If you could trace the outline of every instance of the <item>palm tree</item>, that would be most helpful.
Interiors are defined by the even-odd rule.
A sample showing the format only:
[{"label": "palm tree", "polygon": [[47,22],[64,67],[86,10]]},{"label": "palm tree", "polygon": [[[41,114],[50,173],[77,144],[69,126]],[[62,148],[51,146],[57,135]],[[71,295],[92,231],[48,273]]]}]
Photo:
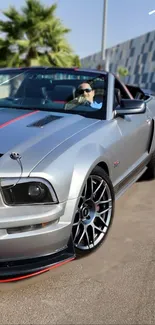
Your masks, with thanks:
[{"label": "palm tree", "polygon": [[120,66],[119,68],[118,66],[117,72],[119,76],[124,78],[125,77],[129,75],[129,72],[127,68]]},{"label": "palm tree", "polygon": [[[22,65],[26,66],[37,65],[64,66],[72,66],[75,56],[65,37],[70,31],[68,28],[64,27],[60,20],[55,15],[57,5],[53,4],[52,6],[46,7],[37,0],[26,0],[26,4],[22,9],[20,14],[14,7],[11,7],[2,13],[10,20],[4,21],[0,20],[0,32],[4,34],[5,38],[0,40],[0,48],[5,53],[6,50],[5,60],[1,61],[0,65],[15,66]],[[0,52],[0,60],[3,58]]]},{"label": "palm tree", "polygon": [[81,63],[78,55],[75,55],[73,58],[72,63],[73,67],[81,67]]}]

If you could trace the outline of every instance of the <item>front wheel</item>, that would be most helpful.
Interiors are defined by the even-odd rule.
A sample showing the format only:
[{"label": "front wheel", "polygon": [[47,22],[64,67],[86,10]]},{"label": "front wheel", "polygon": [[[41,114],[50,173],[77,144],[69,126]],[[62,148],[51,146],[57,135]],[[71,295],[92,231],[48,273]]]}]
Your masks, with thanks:
[{"label": "front wheel", "polygon": [[114,197],[114,192],[112,183],[110,179],[103,169],[97,166],[92,172],[87,179],[85,184],[80,198],[78,203],[78,207],[75,216],[72,229],[72,233],[75,250],[77,255],[83,255],[87,254],[91,252],[99,246],[104,240],[108,232],[113,219],[115,202]]}]

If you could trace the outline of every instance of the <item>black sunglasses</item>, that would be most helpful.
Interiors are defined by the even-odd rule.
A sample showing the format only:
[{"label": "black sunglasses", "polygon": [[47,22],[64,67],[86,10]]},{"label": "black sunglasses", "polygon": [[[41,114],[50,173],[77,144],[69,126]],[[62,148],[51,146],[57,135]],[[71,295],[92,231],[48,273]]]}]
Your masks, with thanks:
[{"label": "black sunglasses", "polygon": [[87,88],[85,89],[81,89],[79,90],[79,94],[83,94],[84,92],[89,93],[93,90],[91,88]]}]

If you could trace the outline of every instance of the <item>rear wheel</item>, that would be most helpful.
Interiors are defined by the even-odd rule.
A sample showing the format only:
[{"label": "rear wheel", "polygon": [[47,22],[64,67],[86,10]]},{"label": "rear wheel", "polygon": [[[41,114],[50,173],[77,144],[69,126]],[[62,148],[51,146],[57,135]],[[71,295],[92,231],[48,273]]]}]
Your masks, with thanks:
[{"label": "rear wheel", "polygon": [[87,254],[91,252],[99,246],[104,240],[108,232],[113,219],[114,211],[114,192],[112,184],[107,174],[103,170],[103,169],[97,166],[89,176],[85,183],[84,188],[78,203],[78,207],[75,216],[73,224],[72,233],[75,250],[77,254],[83,255]]}]

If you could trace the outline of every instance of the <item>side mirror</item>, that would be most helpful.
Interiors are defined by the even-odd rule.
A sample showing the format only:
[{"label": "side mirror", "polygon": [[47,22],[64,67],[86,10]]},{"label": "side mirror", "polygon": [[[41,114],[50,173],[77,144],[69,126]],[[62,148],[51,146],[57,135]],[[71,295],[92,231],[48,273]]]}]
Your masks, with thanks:
[{"label": "side mirror", "polygon": [[136,114],[141,114],[145,113],[146,109],[146,104],[143,100],[129,99],[122,99],[119,106],[116,108],[115,113],[115,114],[120,116]]}]

